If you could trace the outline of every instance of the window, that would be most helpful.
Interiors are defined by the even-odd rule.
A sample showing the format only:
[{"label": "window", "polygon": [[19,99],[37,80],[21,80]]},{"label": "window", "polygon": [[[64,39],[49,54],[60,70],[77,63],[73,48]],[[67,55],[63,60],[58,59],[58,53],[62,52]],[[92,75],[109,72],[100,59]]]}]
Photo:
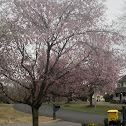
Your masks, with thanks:
[{"label": "window", "polygon": [[121,87],[121,83],[119,83],[118,82],[117,87]]},{"label": "window", "polygon": [[115,97],[118,97],[118,93],[114,94],[117,96]]},{"label": "window", "polygon": [[124,81],[123,86],[126,87],[126,82],[125,83]]},{"label": "window", "polygon": [[126,92],[123,92],[123,96],[126,96]]}]

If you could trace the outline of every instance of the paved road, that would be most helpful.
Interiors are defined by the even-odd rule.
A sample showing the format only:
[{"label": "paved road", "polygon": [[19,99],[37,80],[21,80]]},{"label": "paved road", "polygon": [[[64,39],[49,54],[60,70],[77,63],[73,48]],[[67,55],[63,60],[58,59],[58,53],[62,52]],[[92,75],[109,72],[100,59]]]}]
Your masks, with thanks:
[{"label": "paved road", "polygon": [[[56,114],[57,118],[62,119],[62,120],[76,123],[90,123],[103,124],[104,118],[107,118],[107,115],[101,114],[96,114],[81,112],[69,110],[61,109],[59,110],[58,110]],[[42,105],[39,110],[39,115],[43,116],[52,117],[52,115],[53,111],[52,106],[44,105]],[[27,105],[23,104],[16,104],[15,103],[14,108],[20,111],[26,112],[27,113],[31,113],[31,107]]]},{"label": "paved road", "polygon": [[[39,126],[81,126],[81,124],[77,123],[68,122],[64,121],[60,121],[58,122],[45,124],[39,124]],[[6,125],[0,125],[1,126],[32,126],[32,124],[8,124]]]}]

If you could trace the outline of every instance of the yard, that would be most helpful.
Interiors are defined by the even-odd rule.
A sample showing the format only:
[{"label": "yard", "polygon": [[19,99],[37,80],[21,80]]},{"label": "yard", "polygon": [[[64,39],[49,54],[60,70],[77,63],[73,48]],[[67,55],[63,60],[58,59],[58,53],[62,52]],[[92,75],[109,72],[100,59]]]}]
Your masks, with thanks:
[{"label": "yard", "polygon": [[[94,107],[86,107],[90,104],[87,102],[72,102],[68,103],[64,102],[55,102],[56,103],[55,104],[59,104],[61,107],[62,108],[72,110],[86,112],[94,113],[107,114],[107,111],[111,109],[113,110],[117,109],[115,110],[121,110],[122,108],[122,104],[112,104],[105,102],[97,102],[96,107],[96,113]],[[14,110],[13,107],[13,105],[9,104],[0,104],[0,124],[17,124],[21,123],[19,124],[28,123],[32,123],[32,116],[29,114],[28,114]],[[44,123],[53,122],[52,118],[41,116],[39,118],[39,122],[42,123]],[[50,105],[54,104],[53,102],[51,103],[50,104]]]},{"label": "yard", "polygon": [[[26,123],[24,124],[28,123],[32,123],[32,116],[29,114],[28,114],[14,110],[12,105],[10,104],[0,104],[0,124],[21,124]],[[41,116],[39,118],[39,122],[42,123],[47,123],[54,122],[54,120],[52,120],[52,118]]]},{"label": "yard", "polygon": [[[77,111],[88,112],[94,113],[107,114],[107,111],[110,110],[121,110],[122,108],[122,104],[111,104],[107,102],[97,102],[96,105],[96,111],[95,113],[95,108],[93,107],[88,107],[89,103],[87,102],[72,102],[68,103],[64,102],[57,102],[54,104],[58,104],[62,107],[61,108],[73,110]],[[49,103],[52,104],[54,103]]]}]

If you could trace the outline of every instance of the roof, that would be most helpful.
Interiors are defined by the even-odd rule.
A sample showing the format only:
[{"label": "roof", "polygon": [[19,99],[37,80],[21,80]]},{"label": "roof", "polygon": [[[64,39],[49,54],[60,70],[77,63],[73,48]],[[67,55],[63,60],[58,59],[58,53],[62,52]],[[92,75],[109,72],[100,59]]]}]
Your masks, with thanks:
[{"label": "roof", "polygon": [[126,87],[120,87],[115,89],[115,93],[117,93],[126,92]]},{"label": "roof", "polygon": [[126,82],[126,75],[122,77],[119,81],[119,83]]}]

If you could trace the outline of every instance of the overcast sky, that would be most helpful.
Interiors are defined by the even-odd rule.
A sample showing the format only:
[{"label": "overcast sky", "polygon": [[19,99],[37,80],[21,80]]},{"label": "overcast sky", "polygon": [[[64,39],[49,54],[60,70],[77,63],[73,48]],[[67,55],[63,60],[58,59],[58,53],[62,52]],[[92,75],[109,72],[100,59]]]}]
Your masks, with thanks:
[{"label": "overcast sky", "polygon": [[[107,6],[108,10],[107,9],[106,13],[108,20],[108,22],[112,23],[110,22],[114,21],[117,21],[117,18],[121,16],[123,14],[124,10],[124,5],[126,8],[126,4],[123,2],[126,2],[126,0],[106,0],[106,2],[105,2]],[[125,49],[124,45],[120,46],[114,46],[117,48],[125,50]],[[126,71],[125,67],[122,71],[123,72],[119,75],[126,75]],[[125,11],[126,13],[126,10]]]},{"label": "overcast sky", "polygon": [[126,0],[106,0],[106,4],[108,9],[106,12],[106,14],[108,17],[109,21],[114,20],[123,13],[124,1],[126,1]]}]

